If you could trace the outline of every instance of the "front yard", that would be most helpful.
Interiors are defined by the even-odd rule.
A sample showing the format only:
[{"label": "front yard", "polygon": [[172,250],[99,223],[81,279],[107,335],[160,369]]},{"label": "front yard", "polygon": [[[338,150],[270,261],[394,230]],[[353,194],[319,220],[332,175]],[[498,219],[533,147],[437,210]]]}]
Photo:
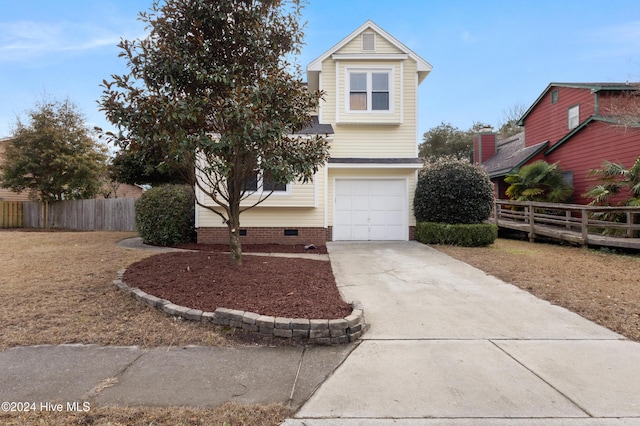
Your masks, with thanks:
[{"label": "front yard", "polygon": [[[237,338],[215,327],[175,320],[117,290],[112,284],[116,271],[153,254],[149,252],[122,249],[116,245],[117,241],[134,235],[130,233],[100,232],[26,232],[0,231],[0,300],[4,301],[0,314],[0,350],[19,345],[86,343],[105,345],[174,346],[191,344],[200,345],[219,345],[242,344]],[[640,341],[640,257],[562,246],[499,239],[492,246],[485,248],[470,248],[439,246],[435,248],[528,291],[555,304],[563,306],[633,340]],[[62,425],[71,422],[96,425],[153,424],[162,425],[212,423],[277,425],[291,412],[281,405],[263,406],[242,406],[227,404],[214,410],[152,407],[128,408],[106,407],[79,414],[28,413],[21,415],[0,415],[0,421],[6,424],[45,424]]]}]

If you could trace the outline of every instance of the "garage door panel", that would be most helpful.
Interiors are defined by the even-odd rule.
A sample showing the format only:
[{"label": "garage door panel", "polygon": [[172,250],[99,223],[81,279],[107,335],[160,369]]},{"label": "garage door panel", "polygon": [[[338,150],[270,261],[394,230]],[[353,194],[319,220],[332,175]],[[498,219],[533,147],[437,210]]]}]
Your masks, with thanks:
[{"label": "garage door panel", "polygon": [[403,225],[404,223],[404,213],[399,211],[395,211],[391,212],[387,212],[386,217],[386,222],[388,226],[399,225]]},{"label": "garage door panel", "polygon": [[335,187],[336,194],[334,212],[334,225],[333,240],[407,240],[408,231],[406,181],[402,179],[337,179]]},{"label": "garage door panel", "polygon": [[388,207],[387,208],[388,201],[387,197],[383,196],[378,196],[374,195],[374,196],[369,197],[369,205],[370,210],[381,211],[386,211]]},{"label": "garage door panel", "polygon": [[387,231],[386,239],[391,240],[402,240],[406,239],[405,234],[405,230],[407,229],[403,226],[389,226],[389,225],[386,227]]}]

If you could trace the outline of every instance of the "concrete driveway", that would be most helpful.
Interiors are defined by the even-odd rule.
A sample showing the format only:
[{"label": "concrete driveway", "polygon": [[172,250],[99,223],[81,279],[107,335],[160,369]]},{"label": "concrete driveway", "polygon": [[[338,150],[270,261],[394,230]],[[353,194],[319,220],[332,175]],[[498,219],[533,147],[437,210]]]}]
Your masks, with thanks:
[{"label": "concrete driveway", "polygon": [[285,425],[454,424],[528,425],[539,424],[587,425],[604,424],[640,424],[640,344],[630,341],[563,308],[552,305],[427,246],[414,242],[368,243],[329,243],[329,252],[337,282],[346,300],[363,302],[369,329],[358,346],[332,375]]}]

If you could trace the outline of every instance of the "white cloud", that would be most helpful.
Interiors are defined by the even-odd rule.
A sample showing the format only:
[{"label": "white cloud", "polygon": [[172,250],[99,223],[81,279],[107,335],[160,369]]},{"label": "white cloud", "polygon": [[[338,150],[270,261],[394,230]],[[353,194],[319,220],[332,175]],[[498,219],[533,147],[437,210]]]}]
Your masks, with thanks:
[{"label": "white cloud", "polygon": [[107,46],[114,46],[120,41],[120,36],[113,31],[85,24],[57,23],[53,24],[27,21],[0,23],[0,62],[14,62],[34,59],[59,52],[68,51],[81,51],[95,49]]}]

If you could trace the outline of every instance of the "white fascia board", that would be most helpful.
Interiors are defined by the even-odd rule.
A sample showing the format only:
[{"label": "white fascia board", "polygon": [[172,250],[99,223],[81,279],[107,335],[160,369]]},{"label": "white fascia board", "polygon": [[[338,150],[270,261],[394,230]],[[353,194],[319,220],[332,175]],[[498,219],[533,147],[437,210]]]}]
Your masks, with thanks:
[{"label": "white fascia board", "polygon": [[382,36],[390,43],[403,52],[404,52],[417,63],[417,71],[422,75],[421,82],[432,69],[432,65],[418,55],[394,37],[381,28],[372,21],[368,19],[365,23],[313,61],[307,66],[307,71],[321,71],[322,67],[322,62],[355,38],[358,35],[368,29],[371,29]]},{"label": "white fascia board", "polygon": [[374,61],[381,60],[403,60],[407,59],[410,55],[401,53],[402,54],[332,54],[332,59],[337,60],[370,60]]},{"label": "white fascia board", "polygon": [[333,169],[372,169],[370,168],[379,169],[422,169],[423,165],[416,163],[327,163],[326,167]]}]

